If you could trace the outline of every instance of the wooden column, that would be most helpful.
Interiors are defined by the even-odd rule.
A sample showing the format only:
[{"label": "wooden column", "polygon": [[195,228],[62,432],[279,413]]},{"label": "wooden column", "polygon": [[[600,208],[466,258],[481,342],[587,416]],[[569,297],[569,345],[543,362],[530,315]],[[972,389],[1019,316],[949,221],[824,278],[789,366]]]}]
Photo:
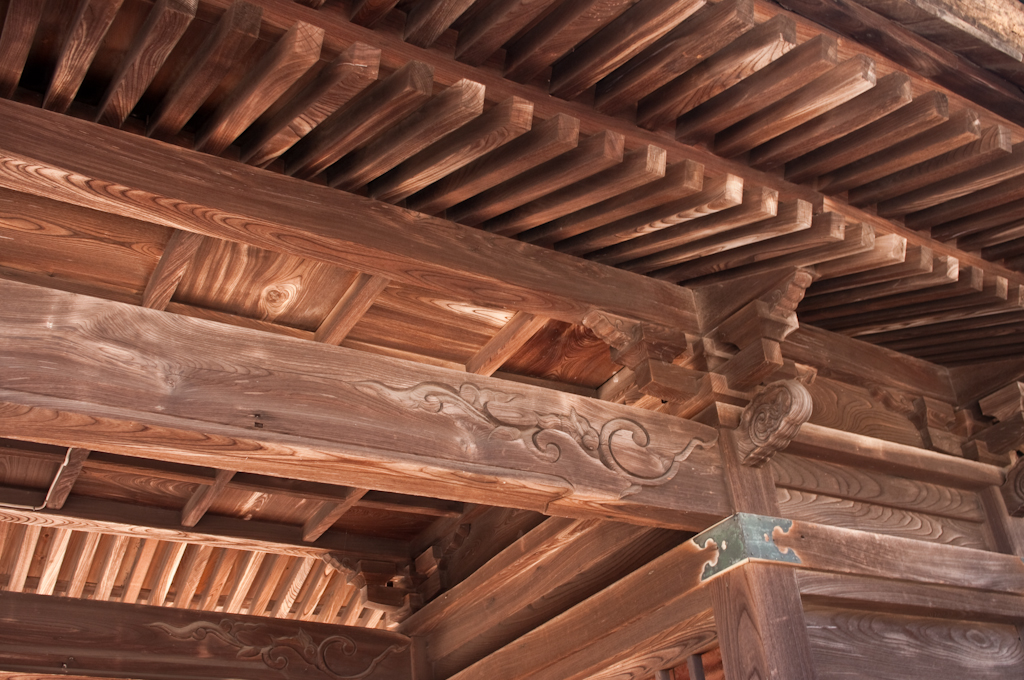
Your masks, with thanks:
[{"label": "wooden column", "polygon": [[[799,590],[792,566],[786,564],[750,562],[722,574],[710,584],[726,680],[770,679],[801,680],[815,677]],[[745,409],[738,429],[721,433],[721,449],[734,508],[739,512],[779,516],[772,473],[764,464],[777,450],[785,448],[811,414],[811,396],[802,384],[792,380],[769,384]]]}]

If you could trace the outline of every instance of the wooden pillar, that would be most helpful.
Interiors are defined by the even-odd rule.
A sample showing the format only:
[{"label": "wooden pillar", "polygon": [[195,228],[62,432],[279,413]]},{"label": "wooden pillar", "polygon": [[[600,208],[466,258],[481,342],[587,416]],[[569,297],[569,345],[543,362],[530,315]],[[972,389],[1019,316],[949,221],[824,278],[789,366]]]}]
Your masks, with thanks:
[{"label": "wooden pillar", "polygon": [[[717,576],[710,585],[726,680],[774,679],[799,680],[815,678],[799,589],[791,565],[749,561]],[[779,515],[772,473],[766,463],[777,450],[785,447],[810,415],[811,398],[805,387],[795,380],[770,384],[746,408],[738,429],[722,432],[720,440],[730,494],[736,511],[771,516]]]}]

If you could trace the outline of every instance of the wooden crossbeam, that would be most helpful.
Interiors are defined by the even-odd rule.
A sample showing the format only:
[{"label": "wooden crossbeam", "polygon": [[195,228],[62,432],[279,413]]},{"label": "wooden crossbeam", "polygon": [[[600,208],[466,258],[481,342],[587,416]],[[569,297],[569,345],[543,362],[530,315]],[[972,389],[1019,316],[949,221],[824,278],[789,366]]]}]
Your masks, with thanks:
[{"label": "wooden crossbeam", "polygon": [[[0,282],[3,374],[0,384],[4,406],[0,436],[56,443],[53,439],[95,440],[97,450],[373,489],[488,503],[498,488],[504,504],[559,514],[560,510],[635,518],[679,528],[699,526],[728,512],[714,490],[720,486],[715,460],[715,430],[669,416],[534,387],[337,348],[11,282]],[[83,317],[122,319],[91,337],[74,320]],[[130,365],[104,360],[110,342],[139,358]],[[197,373],[174,355],[185,350],[205,367]],[[142,365],[158,365],[171,380],[151,375]],[[83,376],[70,394],[64,375]],[[39,418],[58,418],[68,429],[45,425]],[[259,375],[258,389],[236,376]],[[620,462],[618,447],[628,447],[629,462]],[[20,391],[26,379],[33,384],[33,394]],[[616,432],[632,433],[630,440],[612,439]],[[340,413],[345,413],[345,428],[337,427]],[[76,344],[76,352],[67,352],[65,341]]]},{"label": "wooden crossbeam", "polygon": [[343,676],[382,680],[411,680],[411,644],[406,636],[386,631],[255,617],[82,600],[72,601],[36,595],[1,593],[0,598],[0,623],[6,632],[0,644],[0,666],[25,673],[51,673],[56,657],[65,673],[112,677],[157,675],[181,680],[228,676],[248,680],[280,680],[282,668],[311,680],[334,680]]},{"label": "wooden crossbeam", "polygon": [[[593,307],[691,331],[698,330],[692,295],[684,289],[529,246],[349,194],[147,140],[118,131],[5,101],[0,106],[6,124],[0,132],[0,145],[9,170],[0,181],[2,185],[164,225],[319,260],[445,292],[459,300],[503,308],[514,298],[518,310],[578,323]],[[38,162],[53,168],[61,178],[56,185],[27,169]],[[99,186],[130,187],[136,191],[111,195]],[[169,187],[165,167],[180,168]],[[92,178],[96,183],[79,184],[71,175]]]}]

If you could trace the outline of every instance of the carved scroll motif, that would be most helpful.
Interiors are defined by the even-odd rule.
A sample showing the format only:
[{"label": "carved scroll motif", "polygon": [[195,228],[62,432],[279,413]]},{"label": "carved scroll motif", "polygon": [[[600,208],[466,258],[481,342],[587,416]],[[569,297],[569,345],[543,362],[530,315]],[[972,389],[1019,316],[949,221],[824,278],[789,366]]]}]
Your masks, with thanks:
[{"label": "carved scroll motif", "polygon": [[[236,657],[241,660],[251,660],[260,659],[267,667],[280,671],[284,677],[290,677],[289,667],[293,658],[297,658],[335,680],[360,680],[369,676],[390,654],[404,651],[408,645],[392,644],[370,661],[367,667],[355,673],[345,673],[349,669],[338,668],[346,661],[358,653],[357,643],[346,635],[333,635],[316,643],[311,635],[300,629],[296,635],[285,637],[275,636],[269,632],[264,624],[224,619],[218,624],[201,620],[180,628],[161,622],[150,623],[148,627],[161,631],[170,637],[180,640],[203,640],[210,637],[238,650]],[[305,674],[301,669],[294,674],[300,676]]]},{"label": "carved scroll motif", "polygon": [[810,418],[812,410],[812,399],[806,387],[796,380],[787,380],[770,384],[748,405],[744,412],[736,434],[740,457],[744,465],[760,467],[777,451],[786,447],[797,434],[802,424]]},{"label": "carved scroll motif", "polygon": [[[680,462],[684,460],[697,448],[704,448],[711,444],[694,437],[668,460],[648,449],[651,442],[650,434],[641,424],[627,418],[613,418],[597,429],[573,408],[567,413],[546,413],[524,406],[522,395],[485,389],[471,383],[465,383],[457,388],[441,383],[425,382],[406,389],[393,387],[377,382],[359,382],[354,386],[364,393],[381,397],[410,410],[421,410],[445,416],[468,432],[482,437],[521,443],[531,455],[545,462],[556,463],[568,447],[598,461],[606,468],[632,484],[622,495],[634,494],[643,487],[665,484],[676,475]],[[637,471],[618,452],[617,435],[627,433],[634,446],[647,453],[653,468],[662,469],[656,474]]]},{"label": "carved scroll motif", "polygon": [[1001,489],[1009,514],[1014,517],[1024,517],[1024,458],[1019,458],[1007,473],[1007,477]]}]

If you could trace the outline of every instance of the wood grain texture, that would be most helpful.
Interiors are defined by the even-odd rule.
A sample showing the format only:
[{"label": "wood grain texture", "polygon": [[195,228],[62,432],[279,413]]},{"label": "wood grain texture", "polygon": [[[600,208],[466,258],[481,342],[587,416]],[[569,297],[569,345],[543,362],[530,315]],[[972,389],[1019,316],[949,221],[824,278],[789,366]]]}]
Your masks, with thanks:
[{"label": "wood grain texture", "polygon": [[[563,495],[566,486],[560,475],[576,476],[570,456],[587,456],[585,466],[571,484],[578,490],[585,487],[596,490],[587,497],[621,501],[623,491],[637,483],[647,488],[628,497],[627,505],[638,501],[683,508],[690,490],[701,497],[699,514],[705,515],[708,507],[701,491],[689,481],[680,488],[668,483],[679,473],[681,481],[693,473],[707,475],[713,485],[717,471],[713,463],[715,433],[708,428],[660,414],[636,411],[628,408],[559,393],[549,394],[544,390],[519,383],[510,394],[507,382],[405,363],[396,371],[390,361],[316,343],[302,343],[292,340],[144,309],[120,306],[112,318],[126,314],[136,318],[135,350],[154,357],[178,341],[205,356],[213,373],[201,380],[188,369],[174,370],[176,390],[189,392],[191,398],[163,400],[163,410],[156,409],[144,419],[162,430],[170,424],[184,425],[200,414],[204,424],[198,428],[209,433],[212,428],[237,441],[264,440],[259,448],[277,449],[277,454],[256,455],[254,451],[231,458],[241,464],[237,469],[248,472],[268,471],[278,465],[273,460],[284,453],[281,462],[293,477],[340,482],[342,474],[346,478],[341,484],[395,491],[415,485],[417,495],[438,495],[451,498],[450,493],[436,493],[444,485],[445,469],[476,470],[483,485],[474,500],[484,497],[493,482],[508,489],[507,501],[533,507]],[[423,410],[416,405],[421,398],[428,399],[438,389],[440,399],[470,400],[475,390],[492,390],[534,403],[526,421],[511,413],[481,430],[476,421]],[[532,440],[499,440],[490,435],[495,427],[534,427],[517,422],[548,423],[541,415],[562,413],[572,421],[569,403],[581,428],[583,420],[601,425],[605,434],[589,425],[599,440],[578,440],[560,429],[549,434],[560,442],[560,459],[548,461],[529,452]],[[634,419],[650,438],[646,446],[631,451],[628,469],[608,458],[610,466],[594,467],[584,447],[596,447],[602,437],[612,436],[605,423],[618,423],[618,418]],[[106,403],[104,418],[119,413],[142,418],[143,412],[134,410],[150,379],[123,365],[118,383],[124,386],[119,397],[97,385],[96,390],[110,395],[88,394],[78,390],[72,395],[62,385],[59,400],[73,396],[80,405]],[[261,380],[262,399],[251,393],[240,401],[220,391],[237,389],[215,377],[215,366],[230,366],[243,359],[242,348],[249,344],[240,339],[229,342],[223,333],[251,335],[256,344],[250,346],[255,364],[241,371],[255,370],[266,377]],[[25,290],[18,295],[24,305],[39,296],[58,295],[48,303],[37,299],[35,306],[49,308],[48,319],[63,305],[67,314],[105,317],[108,303],[89,298],[65,297],[59,302],[60,293]],[[307,394],[307,399],[279,401],[271,390],[273,362],[294,360],[308,367],[321,366],[303,380],[299,377],[307,370],[281,366],[279,376],[288,383],[287,393],[294,395]],[[383,451],[380,446],[395,447],[394,434],[403,433],[402,455],[390,463],[376,456],[371,464],[359,464],[360,455],[350,456],[368,446]],[[89,340],[90,333],[80,335],[67,328],[81,349],[73,354],[60,350],[67,360],[82,361],[95,367],[86,372],[97,370],[85,348],[93,344],[104,345],[103,332]],[[287,460],[323,458],[312,452],[338,436],[349,442],[330,447],[328,470],[309,465],[299,466]],[[352,419],[342,432],[334,425],[338,408],[349,408],[364,415]],[[180,442],[167,447],[153,447],[151,453],[161,450],[161,459],[182,446]],[[313,394],[322,394],[325,388],[338,396],[327,404]],[[406,461],[414,460],[423,473],[412,476]],[[32,335],[41,339],[48,334],[43,321]],[[198,463],[202,460],[182,451],[183,456],[170,458]],[[21,323],[5,327],[26,332],[34,325]],[[32,341],[29,345],[45,354],[45,343]],[[396,417],[412,418],[407,426],[399,426]],[[18,362],[26,370],[32,372],[32,361]],[[437,457],[443,443],[451,442],[444,450],[446,458]],[[226,449],[218,459],[220,466],[227,464]],[[503,470],[504,482],[491,476]],[[185,334],[178,340],[171,340],[175,332]],[[519,500],[514,502],[511,492],[514,487]],[[311,351],[317,358],[299,356]],[[314,439],[321,443],[307,449]],[[658,448],[644,453],[650,445]],[[51,406],[55,397],[46,397]],[[553,501],[552,509],[563,501]],[[492,399],[483,392],[486,403]],[[10,380],[19,382],[12,372]],[[111,374],[103,383],[110,384]],[[146,331],[147,324],[157,324]],[[215,417],[221,425],[213,426]],[[257,419],[264,427],[255,426]],[[302,453],[306,449],[312,457]]]},{"label": "wood grain texture", "polygon": [[35,0],[14,0],[8,4],[0,39],[0,97],[9,98],[14,94],[19,82],[41,19],[44,4]]},{"label": "wood grain texture", "polygon": [[314,542],[328,530],[367,493],[367,489],[350,489],[347,494],[342,495],[338,502],[325,501],[307,521],[303,526],[302,535],[304,541]]},{"label": "wood grain texture", "polygon": [[377,79],[379,70],[380,49],[356,42],[321,69],[319,74],[296,96],[275,112],[268,112],[268,119],[257,121],[245,135],[241,158],[245,162],[262,167],[279,157],[328,117],[356,96]]},{"label": "wood grain texture", "polygon": [[234,471],[228,470],[218,470],[212,484],[200,486],[192,495],[183,509],[181,516],[181,525],[187,527],[194,527],[213,503],[218,495],[224,490],[234,475]]},{"label": "wood grain texture", "polygon": [[191,265],[196,254],[205,237],[199,234],[178,230],[173,230],[154,271],[143,294],[143,306],[154,309],[165,309],[173,296],[179,284]]},{"label": "wood grain texture", "polygon": [[387,287],[389,281],[386,277],[375,276],[359,273],[355,278],[318,328],[314,336],[315,341],[336,345],[341,343],[352,329],[374,303],[380,293]]},{"label": "wood grain texture", "polygon": [[784,517],[895,536],[900,536],[931,542],[990,551],[993,547],[981,523],[950,519],[892,507],[876,505],[846,498],[842,499],[819,493],[779,488],[778,501]]},{"label": "wood grain texture", "polygon": [[751,166],[763,169],[775,167],[872,123],[912,101],[911,82],[908,76],[899,72],[894,72],[878,80],[875,86],[866,92],[752,149],[747,159]]},{"label": "wood grain texture", "polygon": [[489,5],[486,12],[478,12],[460,27],[454,55],[461,62],[475,66],[481,65],[503,45],[532,23],[554,4],[554,0],[500,0]]},{"label": "wood grain texture", "polygon": [[472,5],[474,0],[424,0],[411,7],[407,15],[404,35],[404,39],[411,44],[424,48],[430,47],[459,17],[464,12]]},{"label": "wood grain texture", "polygon": [[559,239],[554,246],[558,251],[579,255],[585,253],[589,247],[585,233],[640,212],[648,205],[662,205],[688,197],[701,191],[704,186],[703,166],[689,161],[667,166],[663,177],[643,186],[607,199],[593,205],[584,207],[570,214],[552,221],[543,227],[545,235]]},{"label": "wood grain texture", "polygon": [[122,125],[143,95],[195,16],[199,0],[158,0],[149,12],[145,23],[136,35],[100,102],[96,116],[98,122],[116,127]]},{"label": "wood grain texture", "polygon": [[438,93],[396,124],[390,126],[386,135],[380,135],[373,141],[347,155],[328,170],[328,185],[349,191],[358,189],[482,114],[484,103],[484,87],[478,83],[463,80]]},{"label": "wood grain texture", "polygon": [[84,464],[90,453],[89,449],[73,448],[68,449],[65,459],[57,473],[45,500],[46,507],[52,509],[61,509],[66,501],[74,485],[82,471]]},{"label": "wood grain texture", "polygon": [[[6,667],[45,673],[63,661],[69,668],[114,675],[163,673],[176,678],[204,678],[227,674],[250,680],[281,678],[281,661],[288,677],[336,678],[339,673],[400,680],[411,679],[408,638],[391,632],[229,615],[212,616],[186,610],[83,601],[70,602],[45,597],[4,593],[2,610],[5,629],[11,633],[0,648],[0,657]],[[264,658],[261,654],[238,656],[241,650],[254,643],[278,656]],[[324,667],[323,661],[298,643],[305,640],[315,652],[328,653],[333,665]],[[351,645],[349,655],[329,649],[340,640]],[[193,630],[206,632],[200,640],[193,637]],[[134,648],[139,654],[127,653]]]},{"label": "wood grain texture", "polygon": [[940,677],[1005,678],[1024,672],[1024,652],[1016,630],[1011,626],[970,622],[960,622],[857,611],[810,607],[806,613],[812,655],[819,678],[825,679],[854,677],[862,672],[865,661],[873,658],[872,675],[883,680],[909,677]]},{"label": "wood grain texture", "polygon": [[[44,116],[51,126],[59,121],[58,130],[49,129],[56,167],[76,166],[75,172],[105,176],[105,181],[136,188],[143,203],[126,204],[88,189],[66,188],[63,198],[137,216],[230,240],[290,251],[294,256],[311,256],[365,272],[386,275],[399,261],[409,266],[399,277],[422,286],[445,289],[445,295],[486,304],[489,297],[498,308],[507,304],[509,293],[515,290],[517,310],[575,321],[595,307],[685,328],[693,325],[688,291],[601,267],[599,275],[584,274],[596,267],[545,250],[524,245],[510,246],[507,240],[466,228],[453,237],[451,224],[332,190],[140,138],[132,138],[132,155],[118,155],[115,164],[97,163],[97,146],[80,141],[88,138],[99,145],[105,133],[112,148],[125,139],[122,132],[2,102],[6,123],[0,137],[9,153],[18,153],[20,139],[36,162],[47,155],[37,116]],[[151,199],[169,193],[190,204],[221,203],[216,219],[207,211],[183,210]],[[169,192],[161,168],[170,163],[181,164],[174,192]],[[436,259],[445,261],[443,282],[424,275],[424,264]],[[495,262],[502,262],[500,296],[478,282],[496,277]],[[279,227],[290,224],[293,230],[301,222],[301,240],[281,239]],[[349,241],[340,249],[338,238],[345,235],[377,244],[372,248]],[[550,292],[538,298],[538,288],[547,278],[552,284]],[[348,212],[358,206],[370,211],[357,218]],[[28,123],[31,135],[19,135],[19,122]],[[627,305],[613,302],[633,290]],[[236,179],[226,186],[221,170]],[[458,281],[469,284],[469,290],[456,291]],[[255,225],[279,225],[266,233]],[[383,242],[379,240],[384,233],[401,231]],[[10,186],[15,178],[8,174],[2,184]],[[373,233],[365,228],[372,214]],[[321,235],[311,240],[308,228]],[[87,148],[72,149],[73,140]],[[51,193],[50,185],[36,191]],[[227,215],[248,216],[237,221]]]},{"label": "wood grain texture", "polygon": [[647,0],[635,4],[583,42],[575,46],[571,52],[553,66],[549,91],[553,96],[569,99],[577,96],[633,57],[684,21],[705,4],[704,0]]},{"label": "wood grain texture", "polygon": [[319,58],[325,30],[299,21],[268,50],[242,81],[221,101],[217,108],[203,124],[196,136],[195,150],[216,155],[222,152],[303,75]]},{"label": "wood grain texture", "polygon": [[466,371],[482,375],[491,375],[496,371],[514,354],[539,330],[549,321],[542,317],[538,317],[525,313],[518,313],[475,355],[466,363]]},{"label": "wood grain texture", "polygon": [[724,669],[728,677],[765,678],[816,678],[801,604],[794,573],[786,564],[749,563],[726,572],[711,582],[710,586]]},{"label": "wood grain texture", "polygon": [[693,67],[706,57],[722,49],[754,25],[753,2],[746,0],[732,0],[728,2],[706,5],[697,10],[691,18],[678,25],[653,44],[599,81],[596,89],[595,107],[606,113],[613,113],[635,103],[644,96]]},{"label": "wood grain texture", "polygon": [[243,0],[236,0],[226,10],[163,97],[150,118],[147,130],[147,135],[157,137],[172,136],[178,133],[213,92],[234,64],[251,46],[258,36],[262,15],[262,8]]},{"label": "wood grain texture", "polygon": [[45,95],[42,105],[45,109],[62,113],[67,110],[78,91],[107,32],[122,4],[123,0],[80,0],[77,5],[76,14],[62,45],[59,58]]},{"label": "wood grain texture", "polygon": [[510,177],[539,166],[576,147],[579,133],[579,120],[570,117],[559,115],[541,123],[519,138],[483,156],[411,197],[407,202],[410,207],[425,213],[434,214],[491,188]]},{"label": "wood grain texture", "polygon": [[646,128],[655,129],[666,125],[730,88],[769,64],[796,46],[795,25],[787,17],[774,17],[740,36],[739,38],[640,100],[637,106],[637,123]]},{"label": "wood grain texture", "polygon": [[516,96],[505,101],[411,157],[397,167],[371,183],[368,190],[370,196],[377,199],[395,202],[430,186],[495,149],[528,132],[532,127],[533,104]]}]

